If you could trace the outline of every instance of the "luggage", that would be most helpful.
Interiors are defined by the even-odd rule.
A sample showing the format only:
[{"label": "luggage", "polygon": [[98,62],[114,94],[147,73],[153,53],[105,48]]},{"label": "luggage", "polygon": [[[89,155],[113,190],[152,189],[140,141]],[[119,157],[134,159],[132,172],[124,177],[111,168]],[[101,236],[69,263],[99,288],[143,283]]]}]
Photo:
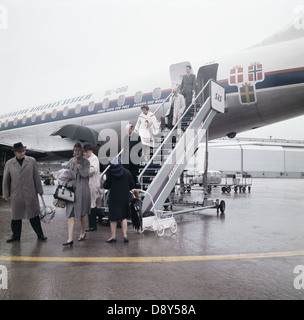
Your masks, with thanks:
[{"label": "luggage", "polygon": [[55,207],[53,206],[46,206],[43,196],[41,196],[42,201],[43,205],[40,209],[40,213],[39,216],[42,222],[46,223],[50,223],[50,221],[54,218],[55,214]]},{"label": "luggage", "polygon": [[72,187],[68,187],[63,185],[58,185],[55,192],[53,196],[54,196],[55,199],[63,200],[68,202],[72,202],[72,204],[75,200],[75,193],[73,188]]}]

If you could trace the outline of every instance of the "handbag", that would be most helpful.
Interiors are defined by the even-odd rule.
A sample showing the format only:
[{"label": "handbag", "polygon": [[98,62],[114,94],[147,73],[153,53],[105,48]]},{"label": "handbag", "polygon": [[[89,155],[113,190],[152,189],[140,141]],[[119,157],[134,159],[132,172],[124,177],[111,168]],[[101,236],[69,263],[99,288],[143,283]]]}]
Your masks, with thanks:
[{"label": "handbag", "polygon": [[43,196],[41,196],[42,204],[44,205],[40,208],[40,212],[39,216],[41,221],[45,223],[50,223],[50,221],[54,218],[55,214],[55,210],[56,211],[54,206],[46,206]]},{"label": "handbag", "polygon": [[75,194],[74,189],[66,186],[60,185],[58,185],[55,192],[53,196],[54,196],[55,199],[63,200],[68,202],[72,202],[72,204],[75,200]]}]

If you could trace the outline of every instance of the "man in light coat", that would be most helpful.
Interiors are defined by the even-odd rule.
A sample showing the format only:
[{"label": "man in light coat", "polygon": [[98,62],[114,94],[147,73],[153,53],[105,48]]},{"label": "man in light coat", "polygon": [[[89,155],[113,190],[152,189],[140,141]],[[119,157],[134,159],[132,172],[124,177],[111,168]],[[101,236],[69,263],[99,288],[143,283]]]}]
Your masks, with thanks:
[{"label": "man in light coat", "polygon": [[41,227],[40,216],[39,218],[40,209],[38,197],[38,194],[43,195],[43,189],[36,161],[33,157],[25,156],[25,148],[21,142],[19,142],[14,144],[13,150],[15,155],[15,157],[6,162],[4,171],[3,182],[3,197],[6,201],[11,200],[12,215],[11,226],[13,235],[6,242],[11,242],[20,240],[22,225],[22,219],[28,219],[39,240],[45,241],[47,239],[44,235]]},{"label": "man in light coat", "polygon": [[84,156],[89,160],[90,164],[90,168],[89,183],[91,198],[91,210],[89,215],[88,216],[89,227],[85,230],[88,231],[95,231],[97,228],[97,214],[98,208],[97,210],[98,205],[97,203],[100,198],[100,171],[99,160],[97,156],[93,153],[93,150],[90,144],[85,144],[84,147]]},{"label": "man in light coat", "polygon": [[[172,91],[173,93],[169,101],[169,105],[167,111],[165,115],[167,124],[169,129],[172,129],[173,127],[178,121],[182,115],[185,110],[185,100],[183,96],[179,93],[179,89],[175,88],[174,87]],[[180,125],[179,128],[180,130]]]}]

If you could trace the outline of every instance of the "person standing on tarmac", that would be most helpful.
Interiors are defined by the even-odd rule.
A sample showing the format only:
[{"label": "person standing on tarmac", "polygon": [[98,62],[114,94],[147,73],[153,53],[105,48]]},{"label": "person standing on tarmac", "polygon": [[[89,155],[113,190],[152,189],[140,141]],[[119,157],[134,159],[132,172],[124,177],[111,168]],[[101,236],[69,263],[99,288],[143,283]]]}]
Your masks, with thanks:
[{"label": "person standing on tarmac", "polygon": [[127,235],[127,219],[130,213],[129,200],[130,191],[134,186],[134,182],[131,173],[126,169],[122,166],[120,157],[115,157],[110,163],[110,167],[106,175],[106,180],[104,183],[104,188],[110,190],[109,199],[109,213],[108,217],[110,222],[111,233],[111,237],[105,242],[110,243],[116,243],[117,239],[116,236],[117,222],[121,220],[121,228],[123,233],[123,237],[124,243],[129,242]]},{"label": "person standing on tarmac", "polygon": [[33,158],[25,155],[25,151],[26,147],[20,142],[14,144],[12,151],[14,152],[15,157],[6,162],[4,171],[3,182],[3,197],[6,201],[11,200],[12,216],[11,224],[12,236],[6,241],[8,242],[19,241],[21,236],[22,223],[22,219],[28,219],[39,240],[45,241],[47,239],[42,230],[39,214],[40,214],[40,209],[38,197],[38,194],[43,195],[43,189],[37,166],[36,160]]},{"label": "person standing on tarmac", "polygon": [[97,228],[97,213],[98,209],[97,206],[98,198],[100,201],[100,171],[99,160],[97,156],[93,153],[93,150],[90,144],[85,144],[84,147],[84,157],[88,159],[90,163],[90,167],[89,184],[91,196],[91,210],[89,214],[88,215],[88,221],[89,227],[85,230],[86,232],[95,231]]},{"label": "person standing on tarmac", "polygon": [[66,215],[68,219],[68,240],[62,245],[66,247],[73,245],[73,234],[75,219],[81,221],[81,232],[78,241],[83,241],[86,237],[85,229],[86,221],[86,217],[89,213],[91,208],[91,197],[89,185],[90,163],[88,159],[83,156],[83,148],[81,143],[76,143],[73,150],[74,152],[74,157],[69,160],[67,167],[71,172],[74,178],[75,199],[74,203],[68,202],[66,208]]}]

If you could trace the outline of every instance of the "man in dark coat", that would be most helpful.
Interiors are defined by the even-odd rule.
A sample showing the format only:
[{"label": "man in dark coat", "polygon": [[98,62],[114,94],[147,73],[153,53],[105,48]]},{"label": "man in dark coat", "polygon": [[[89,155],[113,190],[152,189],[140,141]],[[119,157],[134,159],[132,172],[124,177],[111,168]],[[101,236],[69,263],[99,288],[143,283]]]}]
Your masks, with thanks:
[{"label": "man in dark coat", "polygon": [[126,127],[127,134],[124,140],[124,144],[123,148],[124,150],[122,156],[122,163],[125,168],[129,170],[132,176],[134,183],[135,187],[138,183],[137,179],[142,152],[142,148],[141,139],[139,135],[134,132],[134,127],[132,124],[128,124]]},{"label": "man in dark coat", "polygon": [[3,184],[3,196],[5,200],[11,199],[12,214],[11,227],[13,234],[6,242],[11,242],[20,240],[22,225],[22,219],[29,219],[31,225],[37,235],[38,239],[44,241],[47,239],[44,235],[41,227],[40,216],[39,218],[40,209],[38,197],[38,194],[43,195],[43,189],[37,166],[36,160],[31,157],[25,156],[25,146],[20,142],[14,144],[13,150],[15,155],[15,157],[6,162],[4,171]]},{"label": "man in dark coat", "polygon": [[180,90],[185,99],[186,105],[186,109],[192,102],[192,97],[195,92],[196,84],[196,77],[195,75],[191,73],[191,66],[189,65],[185,66],[186,74],[183,76],[180,88]]},{"label": "man in dark coat", "polygon": [[110,222],[111,232],[111,237],[106,242],[111,243],[116,242],[116,237],[117,221],[121,221],[121,226],[125,243],[128,242],[127,231],[127,218],[130,212],[129,201],[130,190],[132,190],[134,186],[133,178],[130,172],[122,166],[120,158],[116,157],[111,161],[109,170],[106,174],[107,178],[104,184],[104,189],[110,189],[109,202],[109,213],[108,217]]}]

